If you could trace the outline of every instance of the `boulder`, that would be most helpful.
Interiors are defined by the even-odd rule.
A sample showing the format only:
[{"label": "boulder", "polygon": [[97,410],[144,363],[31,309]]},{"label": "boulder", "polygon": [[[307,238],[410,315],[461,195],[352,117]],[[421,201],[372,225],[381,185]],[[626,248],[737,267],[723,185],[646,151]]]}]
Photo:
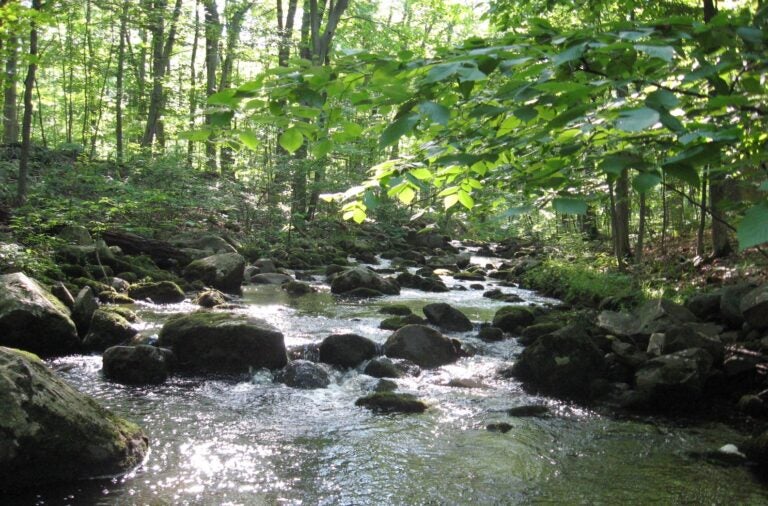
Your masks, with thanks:
[{"label": "boulder", "polygon": [[426,404],[419,400],[414,396],[409,394],[390,392],[377,392],[357,399],[354,405],[366,408],[379,413],[423,413],[427,408]]},{"label": "boulder", "polygon": [[280,285],[294,280],[294,278],[288,275],[279,273],[261,273],[259,274],[255,274],[250,277],[250,282],[255,284],[274,285]]},{"label": "boulder", "polygon": [[380,308],[378,312],[384,314],[388,314],[398,316],[407,316],[412,314],[412,310],[406,305],[397,304]]},{"label": "boulder", "polygon": [[72,311],[72,318],[78,331],[81,336],[86,334],[93,314],[99,307],[98,301],[92,288],[88,286],[84,286],[77,294]]},{"label": "boulder", "polygon": [[231,253],[237,253],[236,249],[224,239],[218,235],[209,233],[190,232],[175,236],[168,241],[172,245],[183,249],[198,250],[202,251],[205,255]]},{"label": "boulder", "polygon": [[14,273],[0,276],[0,345],[18,348],[45,356],[49,356],[74,352],[78,349],[80,342],[75,325],[66,306],[34,280],[22,273]]},{"label": "boulder", "polygon": [[523,302],[523,299],[519,295],[513,294],[508,294],[504,293],[501,289],[496,288],[483,293],[483,297],[492,299],[493,300],[498,300],[509,303],[514,303]]},{"label": "boulder", "polygon": [[655,355],[664,355],[681,351],[692,348],[701,348],[706,350],[713,359],[715,364],[721,364],[724,357],[725,347],[719,340],[707,337],[688,325],[672,325],[665,330],[664,334],[655,332],[653,342],[649,342],[648,351]]},{"label": "boulder", "polygon": [[735,285],[729,286],[723,289],[721,293],[720,306],[720,316],[723,322],[732,328],[740,330],[745,319],[741,310],[741,301],[746,294],[752,292],[757,286],[751,283],[741,283]]},{"label": "boulder", "polygon": [[185,295],[183,291],[177,284],[170,281],[154,282],[142,283],[130,286],[128,290],[128,296],[135,300],[144,300],[148,299],[157,304],[177,303],[184,301]]},{"label": "boulder", "polygon": [[166,380],[173,360],[173,356],[171,350],[143,344],[135,346],[114,346],[106,349],[102,357],[104,377],[119,383],[139,385],[146,384],[160,384]]},{"label": "boulder", "polygon": [[320,361],[329,364],[341,367],[348,368],[355,367],[361,363],[376,356],[378,351],[376,343],[369,339],[355,334],[341,334],[337,335],[332,335],[324,339],[321,344],[319,350]]},{"label": "boulder", "polygon": [[749,460],[764,468],[768,467],[768,429],[759,434],[748,439],[743,446],[743,450]]},{"label": "boulder", "polygon": [[588,335],[585,330],[575,325],[570,325],[552,333],[541,336],[523,351],[513,368],[513,374],[520,379],[531,383],[547,394],[577,399],[584,399],[590,397],[590,383],[601,376],[604,368],[604,355]]},{"label": "boulder", "polygon": [[361,267],[355,267],[338,273],[331,283],[331,292],[337,294],[349,294],[357,289],[361,289],[374,290],[383,294],[392,295],[396,295],[400,293],[400,288],[396,281],[383,277],[367,268]]},{"label": "boulder", "polygon": [[519,306],[506,306],[499,309],[495,314],[493,320],[493,326],[500,328],[505,332],[514,333],[534,323],[535,317],[531,310],[525,307]]},{"label": "boulder", "polygon": [[422,367],[431,368],[454,362],[459,356],[453,342],[434,329],[423,325],[408,325],[394,332],[387,340],[384,346],[386,356],[394,358],[403,358],[409,360]]},{"label": "boulder", "polygon": [[598,316],[597,326],[611,334],[623,337],[632,337],[639,336],[647,339],[651,334],[664,331],[670,326],[699,321],[693,313],[683,306],[666,299],[650,300],[641,306],[635,313],[627,313],[611,311],[602,311]]},{"label": "boulder", "polygon": [[641,394],[642,405],[656,408],[667,409],[686,406],[702,397],[704,386],[712,366],[713,360],[710,354],[702,348],[692,348],[652,359],[645,363],[635,374],[635,383],[637,391]]},{"label": "boulder", "polygon": [[0,490],[13,488],[40,487],[48,483],[64,482],[126,472],[141,463],[148,448],[148,440],[139,427],[116,416],[54,375],[41,360],[31,354],[0,347],[0,474]]},{"label": "boulder", "polygon": [[743,316],[747,323],[753,328],[763,330],[768,328],[768,283],[745,294],[740,303],[740,309]]},{"label": "boulder", "polygon": [[196,372],[240,373],[259,368],[280,369],[287,364],[287,354],[282,333],[261,319],[238,315],[201,311],[194,313],[173,317],[166,322],[159,334],[158,346],[170,348],[173,352],[179,369]]},{"label": "boulder", "polygon": [[95,351],[103,351],[110,347],[125,343],[131,340],[138,332],[130,323],[128,320],[116,312],[111,311],[107,309],[98,309],[93,314],[89,329],[83,340],[83,347],[88,350]]},{"label": "boulder", "polygon": [[211,308],[227,303],[227,298],[223,293],[215,289],[208,289],[198,294],[195,299],[194,302],[198,305],[205,308]]},{"label": "boulder", "polygon": [[254,267],[258,268],[258,273],[266,274],[271,273],[276,273],[277,271],[276,266],[273,260],[264,258],[258,260],[254,263]]},{"label": "boulder", "polygon": [[385,357],[379,357],[371,360],[366,366],[363,373],[376,378],[400,378],[403,374],[402,370],[391,360]]},{"label": "boulder", "polygon": [[717,292],[693,295],[685,301],[685,307],[693,313],[698,318],[705,321],[719,319],[721,299],[721,293]]},{"label": "boulder", "polygon": [[282,289],[288,293],[291,296],[297,297],[305,295],[316,292],[317,290],[308,284],[303,282],[291,280],[287,282],[282,285]]},{"label": "boulder", "polygon": [[423,311],[430,323],[438,327],[443,331],[447,331],[464,332],[472,330],[473,326],[470,320],[460,311],[445,303],[434,303],[424,306]]},{"label": "boulder", "polygon": [[449,289],[440,278],[433,276],[422,276],[406,272],[398,275],[396,279],[398,283],[401,287],[417,289],[428,292],[448,292]]},{"label": "boulder", "polygon": [[478,338],[484,341],[492,342],[496,341],[500,341],[504,339],[504,332],[500,328],[496,327],[488,326],[490,327],[482,327],[478,334]]},{"label": "boulder", "polygon": [[85,246],[92,245],[94,241],[89,231],[85,227],[78,225],[66,225],[59,230],[57,234],[58,237],[70,244]]},{"label": "boulder", "polygon": [[283,383],[289,387],[301,389],[314,389],[327,387],[331,383],[329,371],[322,364],[318,364],[307,360],[299,360],[290,362],[280,371],[276,375],[276,381]]},{"label": "boulder", "polygon": [[68,288],[61,282],[57,282],[52,285],[51,289],[51,293],[71,311],[74,307],[75,300]]},{"label": "boulder", "polygon": [[245,264],[245,259],[240,255],[236,253],[226,253],[209,256],[192,262],[184,269],[184,277],[189,281],[199,280],[206,285],[213,287],[227,293],[240,293],[243,279]]}]

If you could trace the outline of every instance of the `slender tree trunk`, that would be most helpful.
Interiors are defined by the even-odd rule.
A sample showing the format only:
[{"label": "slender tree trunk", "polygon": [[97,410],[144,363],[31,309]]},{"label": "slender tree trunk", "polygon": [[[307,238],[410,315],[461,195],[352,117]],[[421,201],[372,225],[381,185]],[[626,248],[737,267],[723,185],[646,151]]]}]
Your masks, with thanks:
[{"label": "slender tree trunk", "polygon": [[640,193],[639,198],[639,216],[638,233],[635,254],[635,262],[638,264],[642,263],[643,257],[644,241],[645,237],[646,219],[647,210],[646,201],[646,193]]},{"label": "slender tree trunk", "polygon": [[701,189],[700,212],[699,219],[697,234],[696,255],[703,258],[705,251],[704,235],[706,226],[707,208],[708,204],[707,189],[709,177],[709,170],[707,166],[703,174]]},{"label": "slender tree trunk", "polygon": [[[190,82],[189,105],[189,130],[192,131],[195,127],[195,118],[197,110],[197,89],[196,62],[200,31],[199,14],[199,0],[195,1],[195,14],[194,31],[190,64]],[[190,139],[187,144],[187,163],[190,167],[193,165],[194,149],[195,143]]]},{"label": "slender tree trunk", "polygon": [[35,94],[36,92],[38,106],[37,111],[38,122],[40,130],[40,136],[41,142],[43,147],[47,148],[48,144],[45,131],[43,116],[42,100],[39,88],[37,81],[35,81]]},{"label": "slender tree trunk", "polygon": [[[17,192],[17,201],[19,205],[23,205],[26,201],[27,196],[28,168],[31,145],[31,132],[33,113],[33,91],[37,66],[38,42],[38,35],[36,21],[33,19],[31,23],[29,46],[29,61],[24,88],[24,111],[22,123],[22,143],[19,164],[19,174]],[[41,0],[32,0],[32,9],[39,12],[41,8]]]},{"label": "slender tree trunk", "polygon": [[666,255],[667,251],[667,231],[669,224],[669,211],[666,187],[666,174],[662,171],[662,218],[661,241],[661,249],[662,255]]},{"label": "slender tree trunk", "polygon": [[616,228],[617,246],[616,253],[618,257],[626,258],[631,255],[631,251],[629,237],[629,223],[630,213],[628,171],[625,168],[616,181],[615,193],[616,195]]},{"label": "slender tree trunk", "polygon": [[710,173],[709,181],[710,191],[710,212],[712,216],[712,223],[711,228],[713,247],[713,256],[716,258],[721,258],[729,255],[733,250],[732,246],[729,240],[729,230],[726,224],[723,210],[723,206],[727,201],[725,186],[726,182],[723,174]]},{"label": "slender tree trunk", "polygon": [[82,58],[84,83],[83,88],[83,115],[81,129],[81,141],[84,151],[86,146],[91,117],[91,66],[94,60],[93,55],[92,36],[91,31],[92,23],[91,19],[92,15],[92,7],[91,0],[86,0],[85,35],[85,44],[83,48]]},{"label": "slender tree trunk", "polygon": [[116,120],[115,128],[116,142],[116,160],[118,165],[122,165],[124,160],[123,109],[124,75],[127,23],[129,3],[125,0],[123,3],[120,20],[118,54],[118,60],[116,74],[116,104],[115,108]]},{"label": "slender tree trunk", "polygon": [[[206,95],[210,96],[217,92],[217,77],[216,75],[219,63],[219,45],[222,29],[215,0],[207,0],[204,2],[205,12],[205,51],[206,73]],[[210,173],[217,173],[216,145],[215,139],[212,135],[206,142],[206,150],[207,168]],[[212,127],[212,117],[210,113],[205,118],[206,124],[209,128]]]},{"label": "slender tree trunk", "polygon": [[7,41],[8,46],[7,57],[5,64],[4,97],[3,108],[3,143],[8,144],[17,142],[19,136],[18,121],[17,98],[17,89],[18,45],[18,41],[16,37],[10,37]]}]

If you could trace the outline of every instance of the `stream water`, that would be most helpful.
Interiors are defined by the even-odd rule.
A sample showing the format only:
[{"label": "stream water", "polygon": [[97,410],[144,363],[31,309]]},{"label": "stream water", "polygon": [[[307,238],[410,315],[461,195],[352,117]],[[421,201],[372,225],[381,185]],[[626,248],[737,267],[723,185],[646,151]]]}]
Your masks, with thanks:
[{"label": "stream water", "polygon": [[[526,394],[517,381],[498,378],[497,369],[512,363],[520,348],[514,338],[497,343],[482,343],[473,332],[453,335],[478,351],[454,364],[397,381],[400,391],[414,393],[431,406],[423,415],[378,415],[354,406],[354,400],[370,391],[377,380],[355,371],[336,373],[331,388],[299,391],[273,382],[269,372],[238,379],[176,376],[161,386],[126,387],[102,379],[100,356],[74,356],[54,360],[49,363],[67,381],[121,415],[142,424],[153,445],[145,464],[127,476],[58,486],[0,500],[0,504],[206,504],[411,505],[422,504],[768,504],[768,489],[745,467],[729,467],[697,456],[744,438],[725,425],[710,423],[683,426],[659,421],[616,420],[576,406]],[[407,303],[417,314],[429,302],[449,302],[476,322],[487,321],[502,304],[482,297],[482,291],[472,290],[433,294],[406,289],[400,295],[358,302],[339,300],[317,279],[318,293],[292,299],[276,286],[246,286],[241,310],[269,321],[284,333],[288,348],[318,342],[332,333],[358,333],[383,344],[390,332],[378,330],[380,306]],[[135,309],[147,323],[141,332],[155,335],[168,315],[196,309],[189,303],[161,306],[137,304]],[[510,407],[533,403],[547,403],[553,415],[543,418],[513,418],[505,413]],[[502,288],[520,295],[530,304],[552,302],[520,289]],[[505,434],[486,430],[487,423],[508,422],[513,428]],[[448,387],[450,380],[473,379],[477,388]],[[447,277],[448,286],[470,285]],[[489,259],[473,258],[483,266]]]}]

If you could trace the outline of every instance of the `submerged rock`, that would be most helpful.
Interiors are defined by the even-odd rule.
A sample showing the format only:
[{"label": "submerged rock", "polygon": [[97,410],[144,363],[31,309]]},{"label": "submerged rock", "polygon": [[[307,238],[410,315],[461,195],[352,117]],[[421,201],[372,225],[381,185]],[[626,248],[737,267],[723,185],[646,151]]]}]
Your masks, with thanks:
[{"label": "submerged rock", "polygon": [[386,330],[397,330],[407,325],[414,324],[426,324],[427,320],[415,314],[411,314],[404,316],[397,316],[383,320],[379,325],[379,328]]},{"label": "submerged rock", "polygon": [[384,413],[422,413],[427,409],[427,405],[410,394],[387,392],[377,392],[357,399],[355,405],[369,409],[375,412]]},{"label": "submerged rock", "polygon": [[118,417],[98,404],[92,399],[80,393],[56,376],[35,355],[0,347],[0,471],[0,490],[44,485],[48,483],[69,481],[126,472],[140,463],[148,450],[148,440],[139,427]]},{"label": "submerged rock", "polygon": [[379,313],[392,315],[399,316],[407,316],[413,314],[411,309],[408,306],[400,304],[396,304],[394,305],[386,306],[379,309]]},{"label": "submerged rock", "polygon": [[545,416],[549,414],[549,409],[546,405],[534,404],[526,405],[518,406],[511,408],[506,411],[509,416],[520,417],[540,417]]},{"label": "submerged rock", "polygon": [[424,306],[423,312],[431,324],[438,326],[442,331],[450,331],[463,332],[472,330],[473,326],[470,320],[460,311],[445,303],[435,303]]},{"label": "submerged rock", "polygon": [[314,389],[327,387],[331,382],[329,372],[324,365],[305,360],[299,359],[291,362],[276,374],[276,381],[283,383],[289,387],[303,389]]},{"label": "submerged rock", "polygon": [[486,426],[486,430],[490,432],[494,432],[505,433],[509,432],[513,427],[511,424],[504,422],[494,422],[496,423],[491,423]]},{"label": "submerged rock", "polygon": [[214,372],[229,373],[246,372],[252,368],[280,369],[287,364],[287,354],[282,333],[263,320],[240,315],[200,311],[195,313],[173,317],[167,321],[160,331],[158,345],[173,350],[179,369],[198,372]]},{"label": "submerged rock", "polygon": [[500,328],[491,326],[489,327],[482,327],[478,334],[478,338],[484,341],[492,342],[504,340],[504,332]]},{"label": "submerged rock", "polygon": [[338,334],[329,336],[322,341],[319,350],[320,361],[329,364],[345,368],[355,367],[363,362],[376,356],[378,352],[376,343],[369,339],[355,334]]},{"label": "submerged rock", "polygon": [[435,276],[423,276],[406,272],[398,275],[396,279],[398,283],[401,287],[411,288],[429,292],[448,292],[449,288],[445,285],[441,279]]},{"label": "submerged rock", "polygon": [[108,379],[121,383],[138,385],[145,384],[158,384],[163,382],[167,379],[173,358],[172,352],[167,349],[142,344],[135,346],[116,346],[108,348],[102,356],[103,372]]},{"label": "submerged rock", "polygon": [[370,376],[378,378],[400,378],[403,374],[402,370],[391,360],[385,357],[380,357],[372,360],[367,364],[363,372]]},{"label": "submerged rock", "polygon": [[80,342],[75,324],[70,317],[69,310],[54,296],[34,280],[22,273],[14,273],[0,276],[0,345],[18,348],[45,356],[70,353],[78,349]]},{"label": "submerged rock", "polygon": [[285,291],[290,295],[295,297],[302,296],[307,294],[316,292],[317,290],[308,284],[300,281],[291,280],[283,284],[281,288]]},{"label": "submerged rock", "polygon": [[225,304],[227,300],[226,296],[218,290],[214,289],[208,289],[198,294],[195,299],[194,302],[198,305],[205,308],[211,308]]},{"label": "submerged rock", "polygon": [[458,357],[458,353],[453,342],[434,329],[423,325],[407,325],[392,334],[387,340],[384,346],[387,357],[407,359],[422,367],[432,368],[454,362]]},{"label": "submerged rock", "polygon": [[245,263],[245,259],[240,255],[236,253],[225,253],[210,256],[191,262],[184,270],[184,277],[189,281],[199,280],[206,285],[213,287],[228,293],[240,293],[244,275]]}]

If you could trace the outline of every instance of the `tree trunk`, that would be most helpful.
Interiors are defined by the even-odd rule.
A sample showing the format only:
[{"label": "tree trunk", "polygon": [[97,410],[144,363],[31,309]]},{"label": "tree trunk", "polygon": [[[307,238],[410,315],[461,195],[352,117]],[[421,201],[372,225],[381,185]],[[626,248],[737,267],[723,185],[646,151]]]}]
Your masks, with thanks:
[{"label": "tree trunk", "polygon": [[[31,147],[31,131],[33,112],[32,105],[34,84],[37,65],[38,41],[38,34],[35,20],[33,19],[31,23],[29,49],[29,62],[24,89],[24,111],[22,123],[22,143],[19,164],[19,174],[17,192],[17,200],[19,205],[23,205],[26,201],[27,195],[28,164]],[[41,8],[41,0],[33,0],[32,5],[32,10],[39,11]]]},{"label": "tree trunk", "polygon": [[8,144],[17,142],[19,134],[18,123],[17,96],[17,89],[18,45],[18,41],[16,37],[11,37],[7,40],[8,46],[7,59],[5,65],[4,97],[3,108],[3,143]]},{"label": "tree trunk", "polygon": [[122,165],[124,160],[123,118],[124,69],[125,57],[125,45],[127,34],[128,1],[126,0],[123,4],[120,20],[118,55],[118,60],[116,74],[116,101],[115,110],[116,117],[115,121],[116,149],[116,160],[118,165]]},{"label": "tree trunk", "polygon": [[711,173],[709,179],[710,193],[710,212],[712,216],[712,230],[713,256],[716,258],[721,258],[729,255],[733,250],[729,240],[729,231],[723,211],[723,206],[728,200],[726,196],[725,186],[726,182],[723,174]]},{"label": "tree trunk", "polygon": [[[189,104],[189,130],[192,131],[195,127],[195,120],[197,105],[196,61],[200,30],[199,15],[199,1],[195,2],[195,13],[194,32],[190,62],[190,81]],[[195,143],[191,140],[188,140],[187,147],[187,164],[191,167],[193,163],[194,147]]]},{"label": "tree trunk", "polygon": [[640,193],[639,198],[639,216],[638,233],[635,254],[635,262],[638,264],[642,263],[643,258],[644,240],[647,210],[646,203],[646,193]]},{"label": "tree trunk", "polygon": [[704,169],[701,187],[700,212],[697,234],[696,255],[703,258],[705,252],[704,235],[706,226],[707,206],[708,208],[707,192],[709,169]]},{"label": "tree trunk", "polygon": [[[219,53],[218,49],[221,36],[222,29],[215,0],[204,0],[205,16],[205,51],[206,73],[206,95],[210,96],[217,92],[217,77],[216,75],[219,63]],[[206,150],[207,170],[212,173],[217,173],[216,146],[214,137],[210,136],[206,142]],[[207,113],[205,119],[206,124],[210,129],[212,126],[212,117],[210,113]]]},{"label": "tree trunk", "polygon": [[629,237],[629,222],[630,216],[629,189],[628,172],[625,168],[616,181],[616,242],[616,255],[626,259],[627,257],[631,256],[631,251]]}]

